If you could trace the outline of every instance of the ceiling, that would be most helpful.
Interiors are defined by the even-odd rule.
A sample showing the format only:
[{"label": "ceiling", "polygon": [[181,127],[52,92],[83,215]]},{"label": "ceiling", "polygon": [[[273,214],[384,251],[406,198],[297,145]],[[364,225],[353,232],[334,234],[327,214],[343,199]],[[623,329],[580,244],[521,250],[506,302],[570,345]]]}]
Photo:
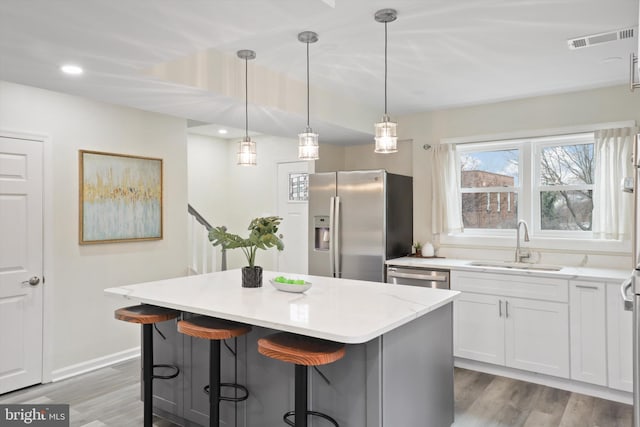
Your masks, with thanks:
[{"label": "ceiling", "polygon": [[[311,111],[311,126],[321,134],[321,142],[342,143],[371,142],[372,123],[378,120],[384,110],[384,26],[372,19],[376,9],[396,8],[398,20],[388,24],[389,112],[392,117],[418,112],[628,83],[629,53],[637,49],[638,0],[384,0],[128,0],[0,0],[0,79],[190,119],[190,123],[207,123],[244,129],[244,92],[242,85],[234,94],[151,75],[149,69],[206,52],[215,52],[237,62],[236,50],[249,48],[257,52],[256,64],[273,73],[281,80],[305,84],[305,47],[295,36],[304,29],[318,32],[320,41],[310,46],[312,97],[317,89],[336,97],[336,106],[349,98],[361,114],[349,125],[347,120],[335,120],[328,114]],[[306,116],[304,99],[301,108],[280,108],[275,104],[250,102],[250,129],[255,132],[294,137],[304,129]],[[576,50],[567,49],[567,39],[631,27],[636,27],[636,37]],[[58,72],[60,64],[74,62],[86,68],[83,76],[72,78]]]}]

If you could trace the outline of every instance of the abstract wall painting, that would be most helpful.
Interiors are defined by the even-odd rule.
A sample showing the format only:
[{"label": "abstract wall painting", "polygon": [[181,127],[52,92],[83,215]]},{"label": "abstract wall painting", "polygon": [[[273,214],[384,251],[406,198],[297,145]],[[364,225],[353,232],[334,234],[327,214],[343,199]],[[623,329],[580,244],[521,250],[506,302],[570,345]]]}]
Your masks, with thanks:
[{"label": "abstract wall painting", "polygon": [[79,150],[79,244],[89,244],[157,240],[162,239],[163,226],[162,185],[162,159],[142,157],[93,151]]}]

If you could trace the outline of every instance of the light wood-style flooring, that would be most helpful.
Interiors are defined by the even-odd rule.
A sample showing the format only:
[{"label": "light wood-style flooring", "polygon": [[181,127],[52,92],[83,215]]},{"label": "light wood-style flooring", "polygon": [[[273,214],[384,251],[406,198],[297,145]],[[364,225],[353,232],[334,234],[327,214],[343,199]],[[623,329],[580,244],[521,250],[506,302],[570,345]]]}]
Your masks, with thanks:
[{"label": "light wood-style flooring", "polygon": [[[463,369],[455,369],[455,391],[456,407],[454,427],[631,427],[632,406],[529,383]],[[0,404],[17,403],[70,403],[71,427],[142,427],[142,404],[139,400],[139,360],[132,360],[59,382],[31,387],[0,396]],[[153,424],[158,427],[172,427],[176,425],[158,417]],[[427,425],[423,426],[403,426],[399,424],[391,427],[443,427]]]}]

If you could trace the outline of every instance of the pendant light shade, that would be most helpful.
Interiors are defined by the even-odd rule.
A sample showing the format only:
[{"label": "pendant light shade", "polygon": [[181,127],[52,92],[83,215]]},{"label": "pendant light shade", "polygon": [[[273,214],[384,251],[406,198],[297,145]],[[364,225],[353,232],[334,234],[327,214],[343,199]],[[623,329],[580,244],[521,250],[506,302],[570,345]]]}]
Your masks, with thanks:
[{"label": "pendant light shade", "polygon": [[309,44],[314,43],[318,41],[318,37],[317,33],[310,31],[305,31],[298,34],[298,40],[306,44],[306,55],[307,97],[307,126],[305,132],[298,134],[299,140],[298,152],[300,160],[317,160],[319,156],[318,134],[313,132],[312,128],[310,127],[309,112],[310,108],[309,101],[310,96],[309,95]]},{"label": "pendant light shade", "polygon": [[251,50],[240,50],[236,53],[238,57],[245,60],[245,136],[243,140],[238,142],[237,163],[238,165],[249,166],[255,166],[257,163],[256,142],[252,141],[248,134],[248,60],[256,59],[256,53]]},{"label": "pendant light shade", "polygon": [[384,81],[384,114],[381,122],[375,123],[375,152],[384,154],[397,152],[397,123],[391,121],[387,111],[387,23],[397,20],[397,12],[392,9],[383,9],[376,12],[374,17],[377,22],[385,23],[385,39],[384,60],[385,64]]}]

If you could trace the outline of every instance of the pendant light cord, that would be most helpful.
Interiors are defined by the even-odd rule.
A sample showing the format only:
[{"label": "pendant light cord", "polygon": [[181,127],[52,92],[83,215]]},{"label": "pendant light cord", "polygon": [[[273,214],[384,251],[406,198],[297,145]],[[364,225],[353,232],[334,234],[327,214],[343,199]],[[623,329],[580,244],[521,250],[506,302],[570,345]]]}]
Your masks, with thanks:
[{"label": "pendant light cord", "polygon": [[245,58],[245,136],[247,140],[248,138],[248,58]]},{"label": "pendant light cord", "polygon": [[306,68],[307,74],[307,127],[309,130],[310,126],[310,121],[309,117],[310,103],[309,98],[310,100],[309,77],[309,42],[307,42],[306,45],[306,64],[307,70]]},{"label": "pendant light cord", "polygon": [[384,104],[385,116],[387,116],[387,22],[384,22],[385,30],[385,43],[384,54],[385,62],[384,81]]}]

